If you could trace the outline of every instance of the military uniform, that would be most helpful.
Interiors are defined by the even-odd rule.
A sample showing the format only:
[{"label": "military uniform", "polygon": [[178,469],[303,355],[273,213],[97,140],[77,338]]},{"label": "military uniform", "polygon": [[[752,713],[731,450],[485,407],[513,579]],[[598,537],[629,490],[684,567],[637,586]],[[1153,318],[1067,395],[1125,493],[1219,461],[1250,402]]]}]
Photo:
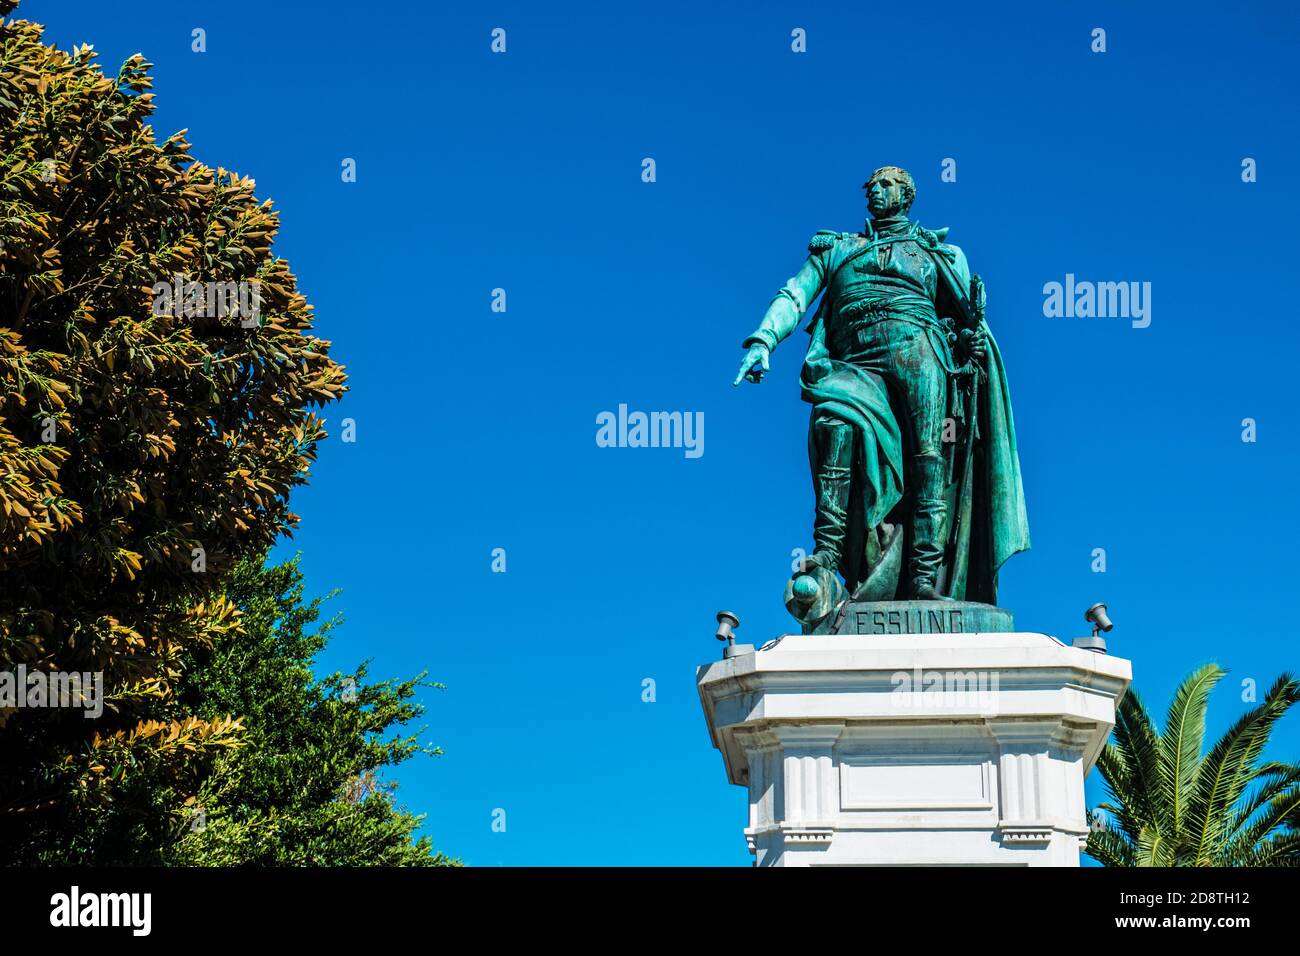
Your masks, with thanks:
[{"label": "military uniform", "polygon": [[[904,479],[912,498],[908,570],[913,596],[934,597],[946,540],[947,502],[943,436],[953,379],[974,370],[955,365],[956,329],[969,322],[971,275],[962,250],[943,241],[948,230],[929,231],[903,217],[869,222],[863,233],[818,232],[809,243],[809,258],[773,299],[760,325],[744,344],[762,343],[770,350],[793,331],[819,293],[826,293],[819,315],[826,367],[851,366],[855,374],[888,395],[894,421],[877,427],[898,429],[907,463]],[[811,438],[817,504],[814,561],[833,571],[843,556],[855,452],[855,436],[865,436],[855,414],[846,414],[842,402],[814,400]]]}]

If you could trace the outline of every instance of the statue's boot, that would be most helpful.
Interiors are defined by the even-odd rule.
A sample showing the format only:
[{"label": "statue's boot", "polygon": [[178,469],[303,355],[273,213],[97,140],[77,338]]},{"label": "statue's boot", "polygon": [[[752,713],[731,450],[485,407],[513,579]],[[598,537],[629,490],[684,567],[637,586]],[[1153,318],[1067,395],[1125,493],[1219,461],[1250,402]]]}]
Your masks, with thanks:
[{"label": "statue's boot", "polygon": [[809,565],[816,565],[834,574],[838,569],[846,535],[851,475],[853,440],[852,426],[842,420],[828,416],[817,420],[815,437],[820,451],[820,458],[814,477],[814,486],[816,497],[816,512],[814,528],[814,553],[807,558]]},{"label": "statue's boot", "polygon": [[920,600],[952,600],[937,591],[938,577],[945,551],[947,528],[947,506],[945,492],[945,470],[943,458],[937,455],[916,455],[912,462],[913,486],[912,549],[909,569],[914,597]]}]

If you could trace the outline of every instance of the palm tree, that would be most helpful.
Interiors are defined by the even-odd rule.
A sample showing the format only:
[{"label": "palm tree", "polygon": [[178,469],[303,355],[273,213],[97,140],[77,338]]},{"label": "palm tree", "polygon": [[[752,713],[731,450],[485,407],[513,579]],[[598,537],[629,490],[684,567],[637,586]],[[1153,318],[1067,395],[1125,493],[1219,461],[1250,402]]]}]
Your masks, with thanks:
[{"label": "palm tree", "polygon": [[1210,663],[1189,675],[1175,693],[1162,733],[1158,733],[1137,694],[1131,690],[1121,702],[1113,735],[1098,762],[1111,801],[1099,805],[1110,817],[1103,827],[1099,813],[1088,814],[1094,825],[1087,844],[1087,853],[1105,866],[1300,866],[1300,765],[1259,760],[1275,722],[1300,698],[1300,682],[1284,672],[1270,688],[1263,702],[1239,718],[1207,755],[1202,755],[1208,694],[1226,672]]}]

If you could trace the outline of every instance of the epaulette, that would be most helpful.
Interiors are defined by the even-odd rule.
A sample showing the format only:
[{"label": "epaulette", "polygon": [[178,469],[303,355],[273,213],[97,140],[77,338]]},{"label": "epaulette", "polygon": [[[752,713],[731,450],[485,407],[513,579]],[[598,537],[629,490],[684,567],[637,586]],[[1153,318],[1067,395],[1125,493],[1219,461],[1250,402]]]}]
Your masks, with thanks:
[{"label": "epaulette", "polygon": [[829,230],[819,230],[811,239],[808,245],[809,252],[818,253],[830,249],[837,240],[852,237],[852,233]]},{"label": "epaulette", "polygon": [[918,226],[917,232],[932,249],[943,243],[951,227],[944,227],[934,230],[929,230]]}]

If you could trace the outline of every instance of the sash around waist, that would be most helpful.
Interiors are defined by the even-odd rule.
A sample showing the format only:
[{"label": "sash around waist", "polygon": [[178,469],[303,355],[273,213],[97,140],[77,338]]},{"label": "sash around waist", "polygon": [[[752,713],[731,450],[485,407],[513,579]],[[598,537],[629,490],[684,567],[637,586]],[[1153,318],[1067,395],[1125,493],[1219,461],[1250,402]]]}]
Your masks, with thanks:
[{"label": "sash around waist", "polygon": [[864,330],[868,327],[887,320],[900,321],[918,328],[926,333],[939,363],[950,376],[969,375],[973,368],[955,369],[951,343],[956,339],[950,320],[938,318],[934,303],[925,296],[904,293],[895,295],[864,297],[836,307],[836,319],[827,330],[828,339],[835,343],[832,348],[833,357],[842,358],[864,343]]},{"label": "sash around waist", "polygon": [[838,305],[836,310],[842,319],[847,319],[855,325],[872,323],[889,318],[906,318],[920,321],[925,324],[935,324],[939,322],[933,302],[926,296],[905,293],[887,296],[868,296]]}]

